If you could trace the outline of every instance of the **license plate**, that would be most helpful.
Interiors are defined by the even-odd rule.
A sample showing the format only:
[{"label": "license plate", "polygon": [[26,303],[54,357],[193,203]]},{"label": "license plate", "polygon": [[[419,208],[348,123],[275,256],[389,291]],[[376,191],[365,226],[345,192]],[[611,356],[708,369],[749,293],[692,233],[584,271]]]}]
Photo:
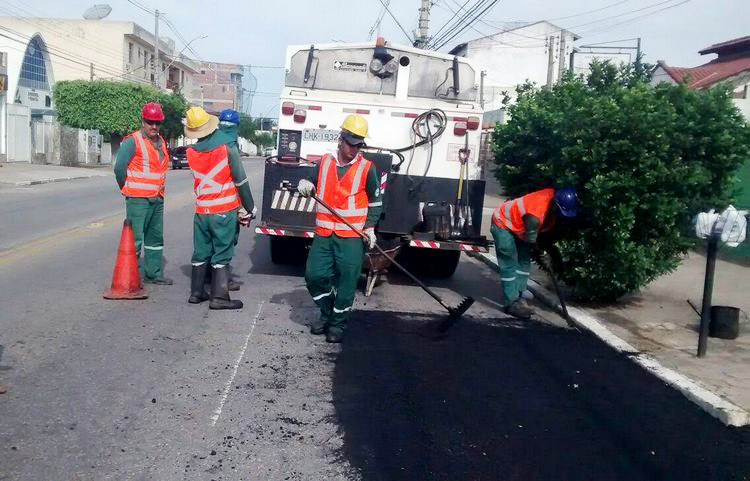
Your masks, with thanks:
[{"label": "license plate", "polygon": [[339,132],[338,130],[316,129],[303,129],[303,141],[320,142],[338,142]]}]

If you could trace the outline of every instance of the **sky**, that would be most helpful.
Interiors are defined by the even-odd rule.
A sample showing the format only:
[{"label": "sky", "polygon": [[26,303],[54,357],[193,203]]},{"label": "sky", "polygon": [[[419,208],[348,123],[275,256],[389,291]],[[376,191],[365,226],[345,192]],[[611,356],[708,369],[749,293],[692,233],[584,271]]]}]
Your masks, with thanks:
[{"label": "sky", "polygon": [[[136,4],[151,10],[159,8],[187,42],[202,35],[206,36],[190,43],[203,60],[251,65],[251,72],[257,79],[257,92],[252,99],[250,115],[275,117],[278,113],[278,96],[284,81],[283,65],[286,46],[335,41],[358,42],[367,41],[385,2],[400,25],[386,12],[379,27],[379,34],[392,43],[411,44],[402,28],[412,37],[418,21],[420,0],[280,0],[273,1],[241,0],[206,1],[178,0],[0,0],[0,15],[70,18],[82,18],[83,11],[95,3],[108,3],[113,10],[107,19],[133,21],[153,32],[154,17]],[[698,55],[698,50],[719,42],[750,35],[750,10],[746,0],[533,0],[499,0],[477,22],[441,49],[446,52],[458,43],[501,31],[506,22],[547,20],[582,37],[575,45],[582,45],[640,37],[646,62],[666,60],[669,65],[687,67],[703,64],[715,57]],[[477,0],[432,0],[429,29],[433,33],[439,30],[462,5],[472,6]],[[162,22],[160,34],[176,39],[178,49],[184,46]]]}]

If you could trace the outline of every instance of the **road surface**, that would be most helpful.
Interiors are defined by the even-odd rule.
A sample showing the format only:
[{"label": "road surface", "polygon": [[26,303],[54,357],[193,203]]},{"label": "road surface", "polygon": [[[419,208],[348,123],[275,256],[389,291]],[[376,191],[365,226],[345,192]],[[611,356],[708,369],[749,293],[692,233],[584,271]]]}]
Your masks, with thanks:
[{"label": "road surface", "polygon": [[[540,322],[517,322],[504,316],[498,307],[499,281],[484,265],[465,257],[453,279],[427,281],[452,304],[469,294],[478,299],[465,318],[444,337],[435,336],[434,326],[444,315],[439,305],[403,276],[392,274],[370,299],[359,295],[350,328],[342,346],[331,345],[307,333],[306,324],[317,312],[305,289],[302,265],[275,266],[269,259],[268,239],[243,230],[234,265],[245,281],[237,297],[245,302],[245,310],[218,312],[188,304],[191,243],[192,179],[188,171],[169,171],[165,217],[166,275],[176,280],[172,287],[148,286],[150,297],[143,301],[104,301],[101,294],[110,281],[123,218],[123,203],[110,178],[0,190],[0,381],[9,391],[0,395],[0,476],[2,480],[530,480],[665,480],[747,480],[750,475],[750,430],[725,427],[672,390],[590,336],[567,330],[560,319],[540,308]],[[245,163],[256,200],[261,199],[263,161],[252,159]]]}]

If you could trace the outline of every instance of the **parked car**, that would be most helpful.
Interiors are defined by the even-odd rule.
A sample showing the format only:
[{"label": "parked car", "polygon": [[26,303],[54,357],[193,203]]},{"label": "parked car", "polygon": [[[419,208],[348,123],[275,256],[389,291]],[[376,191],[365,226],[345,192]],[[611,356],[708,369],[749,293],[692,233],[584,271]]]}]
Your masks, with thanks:
[{"label": "parked car", "polygon": [[186,146],[179,146],[168,150],[171,163],[173,169],[181,169],[188,166],[186,154]]}]

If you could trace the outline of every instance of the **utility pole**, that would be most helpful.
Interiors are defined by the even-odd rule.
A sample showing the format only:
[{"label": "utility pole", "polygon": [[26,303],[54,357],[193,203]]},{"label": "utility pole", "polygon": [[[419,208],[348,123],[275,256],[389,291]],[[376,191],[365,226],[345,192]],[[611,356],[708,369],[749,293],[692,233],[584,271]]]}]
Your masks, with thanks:
[{"label": "utility pole", "polygon": [[554,70],[554,43],[555,37],[549,35],[547,49],[548,47],[548,59],[547,78],[546,89],[551,90],[553,84]]},{"label": "utility pole", "polygon": [[426,46],[428,39],[428,30],[429,16],[431,5],[431,0],[421,0],[421,3],[419,21],[418,34],[415,40],[415,47],[419,48],[423,48]]},{"label": "utility pole", "polygon": [[566,45],[566,41],[565,30],[561,30],[560,34],[559,55],[558,78],[558,83],[562,79],[565,69],[565,61]]},{"label": "utility pole", "polygon": [[480,73],[480,93],[479,91],[480,99],[480,105],[483,110],[484,106],[484,89],[486,72],[487,71],[483,70]]},{"label": "utility pole", "polygon": [[640,63],[641,51],[641,38],[639,37],[637,38],[636,57],[636,62]]},{"label": "utility pole", "polygon": [[90,63],[90,81],[93,81],[94,79],[94,62]]},{"label": "utility pole", "polygon": [[160,72],[159,61],[159,11],[157,8],[155,11],[155,18],[154,41],[154,83],[156,87],[160,90],[160,86],[159,75]]}]

